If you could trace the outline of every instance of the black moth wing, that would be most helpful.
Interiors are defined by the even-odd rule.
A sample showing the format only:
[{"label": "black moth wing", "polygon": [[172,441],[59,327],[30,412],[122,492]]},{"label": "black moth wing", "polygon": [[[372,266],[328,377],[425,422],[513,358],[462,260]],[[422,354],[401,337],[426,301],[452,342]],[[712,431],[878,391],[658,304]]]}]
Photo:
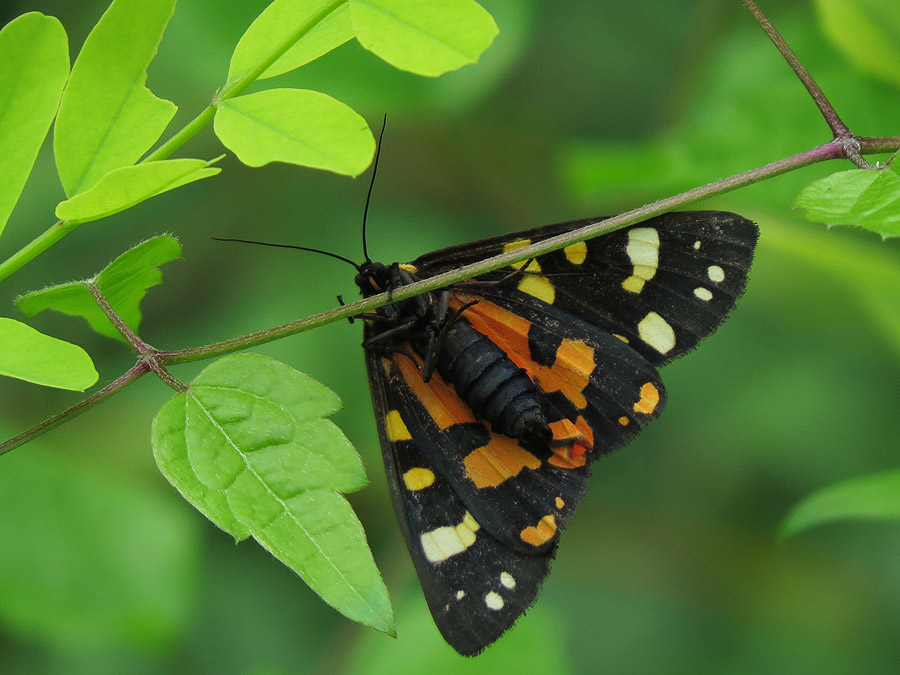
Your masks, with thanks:
[{"label": "black moth wing", "polygon": [[[751,221],[731,212],[713,211],[673,212],[543,255],[529,265],[520,282],[524,292],[550,302],[556,308],[627,340],[635,350],[655,365],[664,364],[694,348],[702,338],[714,332],[742,294],[758,236],[758,227]],[[603,220],[603,217],[559,223],[446,248],[420,257],[412,263],[420,277],[427,277]],[[507,268],[479,277],[479,281],[500,280],[509,275]],[[492,299],[501,294],[486,286],[478,292]]]},{"label": "black moth wing", "polygon": [[[389,488],[401,531],[408,547],[430,611],[444,639],[462,655],[474,655],[499,638],[533,602],[549,569],[556,545],[539,555],[521,553],[508,548],[474,521],[465,503],[421,450],[421,444],[429,441],[416,433],[414,421],[423,411],[420,402],[406,384],[394,358],[384,357],[369,350],[366,360],[378,430]],[[465,549],[438,561],[430,559],[421,543],[423,534],[452,530],[469,544]],[[401,411],[412,428],[412,434],[398,433],[391,423],[391,411]],[[409,489],[410,472],[427,475],[430,482],[426,489]]]}]

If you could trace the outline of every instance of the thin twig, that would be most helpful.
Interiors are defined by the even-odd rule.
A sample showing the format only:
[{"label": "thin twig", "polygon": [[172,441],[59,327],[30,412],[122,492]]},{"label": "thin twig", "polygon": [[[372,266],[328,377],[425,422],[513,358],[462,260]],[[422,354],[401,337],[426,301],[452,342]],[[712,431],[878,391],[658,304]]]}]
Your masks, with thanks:
[{"label": "thin twig", "polygon": [[820,110],[836,138],[850,133],[849,127],[844,123],[822,90],[791,48],[777,30],[769,21],[753,0],[743,0],[744,4],[788,63],[798,78],[802,82]]}]

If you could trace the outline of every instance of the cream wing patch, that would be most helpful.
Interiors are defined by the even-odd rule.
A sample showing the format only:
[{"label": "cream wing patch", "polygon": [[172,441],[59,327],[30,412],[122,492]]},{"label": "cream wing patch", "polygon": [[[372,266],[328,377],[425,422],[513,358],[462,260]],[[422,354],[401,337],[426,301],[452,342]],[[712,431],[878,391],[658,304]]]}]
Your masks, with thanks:
[{"label": "cream wing patch", "polygon": [[641,339],[647,344],[655,349],[662,354],[666,354],[674,348],[676,341],[674,331],[668,322],[655,312],[649,312],[638,324],[638,332]]},{"label": "cream wing patch", "polygon": [[644,284],[655,276],[659,263],[659,251],[660,245],[658,231],[654,228],[633,228],[628,231],[628,242],[626,246],[626,253],[633,267],[633,274],[622,282],[622,286],[626,291],[637,294],[643,290]]},{"label": "cream wing patch", "polygon": [[462,522],[454,526],[445,526],[420,534],[420,540],[424,554],[430,562],[437,563],[463,552],[476,542],[476,533],[481,527],[468,511]]}]

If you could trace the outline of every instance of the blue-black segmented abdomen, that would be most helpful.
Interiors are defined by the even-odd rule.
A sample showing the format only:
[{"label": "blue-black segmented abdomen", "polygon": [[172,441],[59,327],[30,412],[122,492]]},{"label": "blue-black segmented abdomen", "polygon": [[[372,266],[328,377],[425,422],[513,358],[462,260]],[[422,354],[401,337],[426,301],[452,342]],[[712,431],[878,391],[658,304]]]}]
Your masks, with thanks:
[{"label": "blue-black segmented abdomen", "polygon": [[457,317],[443,337],[437,358],[437,369],[445,381],[453,385],[461,399],[471,408],[477,417],[491,423],[493,430],[518,439],[526,446],[547,446],[552,435],[541,408],[538,391],[526,372],[514,364],[500,347],[488,338],[475,330],[464,317]]}]

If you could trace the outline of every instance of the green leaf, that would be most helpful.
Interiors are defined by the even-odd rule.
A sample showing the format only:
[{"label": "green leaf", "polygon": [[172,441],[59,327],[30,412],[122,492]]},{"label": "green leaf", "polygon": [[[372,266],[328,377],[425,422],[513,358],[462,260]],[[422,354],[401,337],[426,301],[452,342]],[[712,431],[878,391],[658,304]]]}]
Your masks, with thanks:
[{"label": "green leaf", "polygon": [[816,8],[825,32],[834,44],[861,69],[873,74],[895,85],[900,87],[900,3],[881,0],[816,0]]},{"label": "green leaf", "polygon": [[325,601],[348,617],[382,631],[393,632],[393,620],[387,592],[366,543],[362,526],[341,493],[359,490],[367,483],[361,461],[342,432],[325,417],[341,407],[337,396],[321,384],[283,364],[261,355],[241,354],[224,358],[207,367],[186,390],[167,403],[154,420],[152,432],[153,452],[161,472],[199,511],[238,540],[251,536],[304,579]]},{"label": "green leaf", "polygon": [[13,20],[0,31],[0,176],[4,177],[0,183],[0,232],[1,234],[32,170],[36,157],[53,120],[69,71],[68,39],[64,29],[57,19],[34,12],[29,12]]},{"label": "green leaf", "polygon": [[131,207],[154,196],[189,183],[217,174],[222,169],[209,167],[217,159],[209,161],[194,159],[175,159],[149,162],[115,169],[106,174],[91,188],[57,205],[56,215],[59,219],[71,222],[86,222],[109,216]]},{"label": "green leaf", "polygon": [[227,100],[218,105],[214,123],[215,132],[225,146],[234,152],[243,163],[257,168],[274,160],[356,176],[366,169],[374,156],[375,141],[365,120],[351,108],[331,97],[316,91],[289,89],[272,89]]},{"label": "green leaf", "polygon": [[833,521],[853,519],[858,520],[900,520],[900,470],[860,477],[839,483],[825,488],[809,496],[793,508],[782,524],[780,531],[781,537],[788,537],[816,525]]},{"label": "green leaf", "polygon": [[350,0],[351,17],[357,38],[362,46],[397,68],[421,75],[434,77],[477,61],[481,54],[488,48],[499,31],[491,15],[473,0],[432,0],[425,2],[418,0]]},{"label": "green leaf", "polygon": [[55,129],[54,146],[57,168],[67,196],[72,196],[88,189],[111,170],[133,164],[155,143],[176,112],[174,103],[156,97],[145,85],[148,66],[155,56],[166,26],[174,11],[175,0],[114,0],[87,38],[74,65],[61,102]]},{"label": "green leaf", "polygon": [[44,334],[16,320],[0,317],[0,374],[55,388],[83,391],[94,384],[99,377],[90,357],[81,347]]},{"label": "green leaf", "polygon": [[231,60],[228,77],[229,84],[256,67],[286,42],[292,43],[291,47],[260,75],[259,79],[271,78],[298,68],[316,59],[354,37],[348,6],[344,2],[318,21],[323,0],[274,0],[250,26],[239,41]]},{"label": "green leaf", "polygon": [[886,237],[900,236],[900,177],[889,167],[877,170],[852,170],[835,173],[812,183],[801,191],[795,202],[795,206],[807,210],[807,218],[812,221],[830,224],[852,225],[867,228]]},{"label": "green leaf", "polygon": [[181,256],[181,247],[177,240],[169,235],[160,235],[141,243],[119,256],[92,279],[53,286],[21,296],[16,300],[17,307],[29,317],[47,309],[52,309],[66,314],[85,318],[93,330],[108,337],[124,339],[100,309],[90,292],[88,283],[94,281],[113,308],[131,329],[137,332],[141,321],[140,303],[149,288],[161,283],[162,275],[157,266]]},{"label": "green leaf", "polygon": [[30,445],[27,450],[4,456],[0,480],[0,524],[0,623],[32,641],[85,652],[96,646],[116,648],[126,652],[164,646],[177,639],[192,618],[191,608],[195,600],[199,552],[196,520],[155,487],[125,479],[110,464],[80,465],[58,453],[52,456]]}]

